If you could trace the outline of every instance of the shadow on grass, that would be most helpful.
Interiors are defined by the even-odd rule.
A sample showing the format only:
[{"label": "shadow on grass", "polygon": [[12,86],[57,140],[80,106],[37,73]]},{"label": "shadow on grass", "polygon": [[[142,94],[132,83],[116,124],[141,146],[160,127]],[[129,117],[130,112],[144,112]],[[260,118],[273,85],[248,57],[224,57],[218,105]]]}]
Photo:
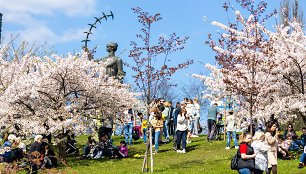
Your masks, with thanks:
[{"label": "shadow on grass", "polygon": [[196,149],[196,147],[200,146],[198,145],[190,145],[192,146],[187,146],[186,149],[187,153],[188,152],[192,151]]}]

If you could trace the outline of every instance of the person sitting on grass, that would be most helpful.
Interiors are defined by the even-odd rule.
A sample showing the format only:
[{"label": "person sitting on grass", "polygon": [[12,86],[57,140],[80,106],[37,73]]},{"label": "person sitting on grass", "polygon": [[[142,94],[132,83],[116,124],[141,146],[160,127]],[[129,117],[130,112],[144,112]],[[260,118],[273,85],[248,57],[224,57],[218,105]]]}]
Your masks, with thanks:
[{"label": "person sitting on grass", "polygon": [[16,140],[16,136],[12,134],[11,133],[8,137],[8,140],[1,146],[0,153],[0,162],[6,161],[5,162],[10,159],[11,153],[12,153],[11,149],[13,145]]},{"label": "person sitting on grass", "polygon": [[114,151],[112,158],[123,158],[127,157],[128,153],[128,149],[125,141],[121,141],[120,144]]},{"label": "person sitting on grass", "polygon": [[297,135],[293,135],[291,138],[291,142],[288,150],[291,151],[297,151],[301,150],[301,149],[298,143],[298,136]]},{"label": "person sitting on grass", "polygon": [[[302,134],[299,140],[297,137],[297,140],[296,140],[292,142],[291,143],[291,147],[292,145],[293,149],[297,151],[301,149],[299,148],[303,148],[306,144],[306,128],[304,128],[306,127],[302,128]],[[291,149],[292,151],[292,148]]]},{"label": "person sitting on grass", "polygon": [[106,134],[103,134],[100,140],[100,142],[97,147],[97,151],[98,151],[95,157],[93,158],[98,158],[111,157],[113,155],[114,147],[112,143]]},{"label": "person sitting on grass", "polygon": [[300,162],[298,167],[300,168],[304,168],[306,157],[306,146],[304,146],[304,151],[301,156],[300,158]]},{"label": "person sitting on grass", "polygon": [[287,141],[284,137],[283,135],[278,135],[278,145],[279,149],[278,154],[278,158],[283,159],[290,159],[288,152],[289,146]]},{"label": "person sitting on grass", "polygon": [[45,154],[44,163],[47,165],[44,167],[49,168],[54,168],[55,166],[55,169],[58,165],[57,164],[57,160],[54,152],[50,147],[49,145],[45,145]]},{"label": "person sitting on grass", "polygon": [[284,135],[285,139],[292,140],[292,138],[295,134],[296,136],[296,133],[294,129],[293,130],[293,125],[292,124],[288,124],[288,128],[289,129],[285,130]]},{"label": "person sitting on grass", "polygon": [[87,140],[84,150],[84,156],[85,158],[89,157],[93,158],[92,157],[96,155],[95,152],[95,150],[97,143],[94,138],[94,137],[90,135],[88,138],[88,142]]},{"label": "person sitting on grass", "polygon": [[44,160],[43,153],[44,155],[44,150],[42,146],[42,140],[43,136],[41,135],[36,135],[34,139],[35,142],[32,144],[29,150],[29,154],[28,152],[30,162],[31,164],[31,168],[32,172],[37,172],[38,168],[39,170],[43,164]]}]

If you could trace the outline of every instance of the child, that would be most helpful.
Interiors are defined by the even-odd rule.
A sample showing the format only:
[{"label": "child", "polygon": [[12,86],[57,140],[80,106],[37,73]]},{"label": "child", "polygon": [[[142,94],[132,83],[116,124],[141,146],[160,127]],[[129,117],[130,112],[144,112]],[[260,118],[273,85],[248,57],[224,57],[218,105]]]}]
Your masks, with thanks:
[{"label": "child", "polygon": [[115,149],[113,157],[118,158],[123,158],[127,157],[128,153],[128,149],[125,141],[121,141],[119,147],[118,145],[117,149]]},{"label": "child", "polygon": [[143,135],[144,144],[145,142],[146,144],[146,140],[147,126],[147,121],[145,118],[143,122],[142,121],[142,126],[141,131]]},{"label": "child", "polygon": [[91,157],[91,158],[96,155],[93,153],[95,152],[95,148],[97,144],[97,143],[94,138],[93,136],[89,136],[88,139],[88,140],[85,146],[84,151],[84,157]]}]

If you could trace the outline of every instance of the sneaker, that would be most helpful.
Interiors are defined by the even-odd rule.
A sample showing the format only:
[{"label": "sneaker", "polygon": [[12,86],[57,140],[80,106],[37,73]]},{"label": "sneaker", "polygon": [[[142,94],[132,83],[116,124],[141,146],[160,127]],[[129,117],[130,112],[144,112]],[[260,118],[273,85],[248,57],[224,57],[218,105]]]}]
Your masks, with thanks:
[{"label": "sneaker", "polygon": [[303,163],[299,163],[298,169],[299,168],[304,168],[304,167]]},{"label": "sneaker", "polygon": [[235,149],[239,149],[239,146],[235,146]]},{"label": "sneaker", "polygon": [[228,150],[231,148],[229,147],[224,148]]},{"label": "sneaker", "polygon": [[191,140],[189,140],[188,139],[187,144],[190,144],[191,142]]},{"label": "sneaker", "polygon": [[186,150],[184,148],[181,153],[186,153]]},{"label": "sneaker", "polygon": [[182,153],[182,150],[177,150],[177,153]]},{"label": "sneaker", "polygon": [[155,151],[154,150],[153,154],[157,154],[159,152]]}]

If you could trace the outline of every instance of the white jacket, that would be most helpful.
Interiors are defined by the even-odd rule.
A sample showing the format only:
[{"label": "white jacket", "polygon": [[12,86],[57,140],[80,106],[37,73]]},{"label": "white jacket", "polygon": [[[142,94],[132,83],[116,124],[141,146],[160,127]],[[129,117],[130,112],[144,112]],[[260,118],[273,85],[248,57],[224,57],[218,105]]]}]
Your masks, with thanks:
[{"label": "white jacket", "polygon": [[186,131],[188,128],[188,120],[185,119],[185,116],[180,116],[182,115],[178,114],[177,119],[177,130],[180,131]]},{"label": "white jacket", "polygon": [[196,111],[196,116],[194,116],[200,118],[200,105],[198,103],[194,103],[195,113]]},{"label": "white jacket", "polygon": [[189,117],[193,120],[195,111],[195,108],[193,104],[187,104],[186,109],[188,115],[189,113]]}]

